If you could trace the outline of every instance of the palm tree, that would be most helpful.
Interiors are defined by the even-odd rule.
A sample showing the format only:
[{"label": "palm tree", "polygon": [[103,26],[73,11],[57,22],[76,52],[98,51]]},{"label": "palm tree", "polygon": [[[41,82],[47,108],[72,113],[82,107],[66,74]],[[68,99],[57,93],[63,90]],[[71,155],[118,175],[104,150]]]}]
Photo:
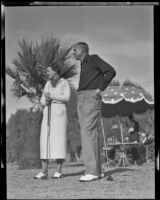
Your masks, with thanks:
[{"label": "palm tree", "polygon": [[[38,115],[42,110],[40,103],[40,98],[42,94],[43,90],[45,84],[47,79],[46,74],[46,70],[48,66],[57,67],[61,69],[61,73],[60,76],[64,78],[69,80],[71,84],[71,89],[72,87],[74,91],[74,87],[71,81],[73,76],[77,74],[77,65],[71,64],[70,60],[71,56],[71,50],[72,46],[62,44],[59,38],[54,35],[55,34],[49,33],[51,34],[46,34],[42,35],[40,42],[36,42],[34,43],[27,40],[23,39],[18,42],[19,48],[17,52],[16,51],[16,56],[12,60],[12,66],[7,65],[6,70],[7,75],[8,75],[14,79],[11,89],[12,94],[19,99],[23,97],[27,97],[32,104],[33,105],[30,111],[31,115],[35,116],[35,113],[38,113],[37,119],[35,122],[35,127],[40,127],[42,115]],[[34,142],[36,139],[36,143],[31,147],[30,152],[35,152],[35,144],[36,146],[36,151],[39,151],[39,129],[35,129],[32,127],[29,132],[29,136],[24,136],[29,139],[24,141],[32,142],[29,137],[33,138],[35,135]],[[29,146],[25,142],[26,148],[24,146],[23,162],[19,162],[22,164],[26,162],[24,156],[27,151]],[[34,158],[36,163],[40,159]],[[19,168],[25,168],[24,164],[23,167]],[[36,166],[34,162],[33,166]],[[40,166],[39,163],[37,166]]]}]

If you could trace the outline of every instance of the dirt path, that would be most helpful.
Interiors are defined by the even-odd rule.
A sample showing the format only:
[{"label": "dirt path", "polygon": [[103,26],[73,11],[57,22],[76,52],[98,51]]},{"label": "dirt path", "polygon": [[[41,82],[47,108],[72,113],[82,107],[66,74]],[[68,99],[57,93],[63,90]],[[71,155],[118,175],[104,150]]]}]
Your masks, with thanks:
[{"label": "dirt path", "polygon": [[[81,163],[66,163],[63,170],[64,178],[57,180],[51,178],[54,172],[54,167],[50,165],[49,174],[49,180],[37,180],[33,179],[34,175],[40,171],[36,169],[28,170],[18,170],[18,166],[14,164],[7,164],[7,199],[101,199],[110,199],[114,198],[119,199],[123,199],[127,198],[138,199],[142,198],[145,199],[155,199],[155,175],[154,162],[150,163],[146,163],[140,166],[135,167],[123,168],[110,168],[105,171],[105,177],[96,181],[83,183],[78,181],[79,177],[83,174],[84,168]],[[108,181],[107,177],[112,174],[113,181]]]}]

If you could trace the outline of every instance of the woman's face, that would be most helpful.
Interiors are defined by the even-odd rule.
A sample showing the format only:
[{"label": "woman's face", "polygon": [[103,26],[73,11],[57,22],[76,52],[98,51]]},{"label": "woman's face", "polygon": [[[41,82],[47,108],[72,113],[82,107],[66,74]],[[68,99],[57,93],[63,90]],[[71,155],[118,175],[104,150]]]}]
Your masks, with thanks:
[{"label": "woman's face", "polygon": [[47,70],[47,76],[49,80],[53,79],[51,80],[55,80],[59,79],[59,76],[57,72],[55,71],[50,67],[48,67]]}]

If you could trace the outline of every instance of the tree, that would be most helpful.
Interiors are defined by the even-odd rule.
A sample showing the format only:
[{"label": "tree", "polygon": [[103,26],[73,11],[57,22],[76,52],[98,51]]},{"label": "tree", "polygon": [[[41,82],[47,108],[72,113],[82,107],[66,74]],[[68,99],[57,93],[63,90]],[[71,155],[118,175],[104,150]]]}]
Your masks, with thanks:
[{"label": "tree", "polygon": [[70,156],[69,160],[70,158],[71,162],[72,160],[76,160],[76,161],[80,160],[81,152],[81,145],[80,130],[80,126],[78,118],[77,107],[77,94],[75,89],[73,89],[71,93],[71,97],[70,101],[68,105],[68,119],[69,117],[68,124],[68,140],[67,142],[68,152]]},{"label": "tree", "polygon": [[27,130],[27,126],[26,122],[28,114],[28,111],[24,109],[20,109],[14,114],[12,114],[7,124],[7,160],[12,162],[14,161],[18,162],[21,156],[21,154],[23,150],[23,146],[24,140],[23,142],[24,134],[25,134]]},{"label": "tree", "polygon": [[22,141],[23,147],[23,151],[22,151],[20,159],[18,160],[19,164],[19,169],[39,168],[41,168],[40,155],[39,141],[40,139],[40,131],[41,125],[42,113],[39,111],[37,111],[37,113],[31,111],[29,112],[28,113],[26,122],[27,129],[25,133],[23,135]]},{"label": "tree", "polygon": [[[18,42],[19,46],[19,50],[16,52],[16,56],[12,60],[13,67],[8,65],[7,64],[6,71],[7,74],[14,79],[13,86],[12,84],[11,90],[12,94],[19,99],[25,96],[30,100],[33,105],[31,112],[38,112],[43,110],[40,104],[40,98],[42,94],[44,86],[46,82],[47,78],[46,74],[46,70],[48,66],[59,68],[61,71],[60,77],[62,77],[69,80],[72,87],[73,87],[71,79],[77,72],[77,66],[70,61],[71,56],[70,52],[72,46],[66,45],[63,44],[58,37],[51,33],[52,34],[46,34],[42,35],[40,42],[36,42],[34,43],[24,39]],[[41,116],[39,116],[36,121],[40,127],[41,120]],[[32,146],[29,152],[34,152],[35,150],[34,146]],[[37,142],[35,145],[39,146],[39,142],[37,138]],[[24,147],[23,151],[29,151]],[[21,164],[25,162],[24,158]],[[24,164],[22,168],[26,168]],[[22,153],[23,156],[27,154]],[[38,158],[34,161],[37,162]],[[36,134],[33,131],[32,134]],[[26,148],[28,148],[27,144]],[[32,156],[32,154],[29,155]],[[29,164],[26,165],[29,166]]]},{"label": "tree", "polygon": [[130,80],[131,79],[126,79],[123,83],[122,85],[125,86],[132,86],[138,89],[140,89],[144,91],[145,91],[143,87],[139,84]]},{"label": "tree", "polygon": [[121,84],[119,80],[113,79],[110,84],[110,86],[120,86]]}]

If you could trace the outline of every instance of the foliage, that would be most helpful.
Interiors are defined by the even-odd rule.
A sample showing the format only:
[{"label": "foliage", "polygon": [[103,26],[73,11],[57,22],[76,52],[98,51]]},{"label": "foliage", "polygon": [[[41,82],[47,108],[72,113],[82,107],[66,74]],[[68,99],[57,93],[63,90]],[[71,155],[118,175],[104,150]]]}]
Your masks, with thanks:
[{"label": "foliage", "polygon": [[[7,150],[7,159],[8,161],[10,160],[20,162],[23,158],[24,154],[26,154],[33,150],[33,154],[37,153],[36,152],[35,150],[37,147],[37,151],[39,149],[39,145],[33,145],[34,144],[39,144],[39,140],[40,126],[42,113],[34,113],[30,111],[23,109],[19,109],[16,113],[12,115],[8,121],[7,126]],[[26,148],[26,145],[30,146]],[[12,157],[10,158],[8,158],[8,157]],[[29,158],[32,159],[34,158]]]},{"label": "foliage", "polygon": [[138,89],[145,91],[143,87],[139,84],[132,81],[128,79],[126,79],[123,83],[122,85],[125,86],[132,86]]},{"label": "foliage", "polygon": [[113,79],[110,84],[110,86],[120,86],[121,84],[119,80]]},{"label": "foliage", "polygon": [[[14,96],[18,98],[25,96],[33,103],[37,103],[42,94],[43,89],[47,79],[46,72],[47,67],[50,66],[54,68],[59,68],[61,72],[60,76],[66,79],[70,80],[77,72],[77,67],[75,64],[71,64],[70,59],[70,55],[71,47],[63,45],[58,37],[51,33],[52,34],[46,34],[42,35],[40,43],[36,42],[34,43],[24,39],[18,42],[19,46],[19,50],[16,52],[16,56],[12,60],[13,67],[8,65],[7,64],[6,71],[7,74],[15,80],[12,86],[11,90]],[[29,91],[25,89],[22,85],[29,89]]]},{"label": "foliage", "polygon": [[8,147],[7,151],[11,154],[12,160],[17,161],[20,159],[21,153],[23,150],[24,136],[27,132],[27,125],[26,120],[27,122],[28,111],[24,109],[19,109],[21,110],[16,110],[18,111],[14,114],[12,114],[7,124],[7,134],[8,132],[7,139],[7,147]]}]

